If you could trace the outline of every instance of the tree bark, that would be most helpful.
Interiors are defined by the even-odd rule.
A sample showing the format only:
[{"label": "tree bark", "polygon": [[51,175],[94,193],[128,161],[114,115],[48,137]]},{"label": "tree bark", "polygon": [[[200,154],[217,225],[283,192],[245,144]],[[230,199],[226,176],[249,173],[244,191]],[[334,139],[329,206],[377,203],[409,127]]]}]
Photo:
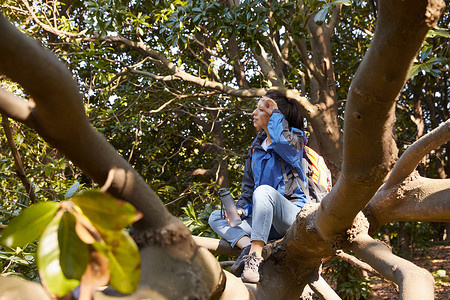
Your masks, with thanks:
[{"label": "tree bark", "polygon": [[332,239],[337,234],[350,227],[356,214],[363,209],[383,182],[386,176],[393,166],[397,155],[397,149],[392,137],[392,131],[394,123],[394,104],[397,97],[406,80],[414,59],[421,46],[427,32],[435,24],[445,4],[441,1],[428,2],[424,1],[380,1],[376,33],[368,50],[352,81],[346,106],[344,133],[344,161],[341,176],[331,192],[323,201],[317,217],[318,228],[322,236],[326,239]]}]

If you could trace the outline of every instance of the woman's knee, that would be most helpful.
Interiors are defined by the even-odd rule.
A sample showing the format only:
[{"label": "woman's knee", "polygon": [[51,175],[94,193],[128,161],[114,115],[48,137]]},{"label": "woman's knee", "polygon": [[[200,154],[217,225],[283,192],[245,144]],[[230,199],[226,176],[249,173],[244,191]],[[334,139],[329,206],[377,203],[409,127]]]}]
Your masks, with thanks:
[{"label": "woman's knee", "polygon": [[268,195],[273,192],[276,191],[274,188],[269,185],[260,185],[254,190],[253,194],[254,198],[256,196],[261,196]]},{"label": "woman's knee", "polygon": [[259,203],[267,201],[272,202],[274,202],[274,198],[276,198],[272,196],[276,193],[278,193],[274,188],[268,185],[261,185],[257,187],[253,193],[253,200],[257,199],[257,200],[254,204],[259,202]]},{"label": "woman's knee", "polygon": [[221,210],[214,210],[209,217],[208,221],[209,225],[217,223],[218,221],[223,219],[222,215]]}]

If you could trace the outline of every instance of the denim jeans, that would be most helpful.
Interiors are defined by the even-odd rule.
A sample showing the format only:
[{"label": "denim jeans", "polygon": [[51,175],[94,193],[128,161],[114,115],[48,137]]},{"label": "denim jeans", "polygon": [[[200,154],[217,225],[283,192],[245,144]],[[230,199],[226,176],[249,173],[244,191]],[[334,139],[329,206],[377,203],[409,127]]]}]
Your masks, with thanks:
[{"label": "denim jeans", "polygon": [[284,236],[289,227],[293,224],[297,215],[301,208],[297,206],[288,200],[276,190],[270,186],[266,185],[261,185],[254,190],[253,195],[253,211],[252,215],[243,219],[241,224],[235,227],[231,227],[228,223],[226,219],[221,216],[221,210],[216,210],[210,215],[209,222],[212,229],[220,236],[227,241],[234,247],[238,240],[245,236],[249,236],[252,241],[257,240],[262,241],[266,244],[269,239],[278,239]]}]

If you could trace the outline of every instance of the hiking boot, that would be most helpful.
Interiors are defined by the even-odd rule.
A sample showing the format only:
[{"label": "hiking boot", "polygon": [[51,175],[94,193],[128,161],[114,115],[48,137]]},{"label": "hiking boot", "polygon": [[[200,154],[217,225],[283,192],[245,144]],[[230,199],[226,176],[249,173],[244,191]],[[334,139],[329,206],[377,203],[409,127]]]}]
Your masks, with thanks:
[{"label": "hiking boot", "polygon": [[249,245],[247,246],[242,248],[240,253],[234,264],[230,267],[229,272],[235,275],[236,276],[240,276],[243,270],[244,266],[244,262],[243,258],[244,256],[249,254],[250,249],[251,245]]},{"label": "hiking boot", "polygon": [[243,282],[251,283],[255,283],[259,282],[260,279],[259,268],[263,260],[262,257],[258,257],[256,253],[252,251],[252,253],[243,257],[244,263],[244,268],[242,273],[241,278]]}]

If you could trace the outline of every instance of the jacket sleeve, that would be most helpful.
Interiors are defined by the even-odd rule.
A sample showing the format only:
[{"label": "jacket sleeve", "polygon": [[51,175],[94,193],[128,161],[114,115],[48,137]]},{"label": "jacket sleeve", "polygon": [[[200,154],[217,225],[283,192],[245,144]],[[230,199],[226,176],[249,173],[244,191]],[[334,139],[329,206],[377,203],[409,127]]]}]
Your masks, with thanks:
[{"label": "jacket sleeve", "polygon": [[236,204],[237,207],[244,210],[245,216],[249,216],[252,212],[252,199],[254,188],[254,182],[252,169],[251,162],[251,150],[250,150],[245,162],[245,166],[241,188],[241,194]]},{"label": "jacket sleeve", "polygon": [[305,133],[299,129],[295,128],[290,129],[287,121],[279,109],[274,110],[269,120],[268,127],[271,139],[273,149],[278,154],[287,162],[291,165],[299,169],[302,169],[301,163],[303,148],[307,141]]}]

